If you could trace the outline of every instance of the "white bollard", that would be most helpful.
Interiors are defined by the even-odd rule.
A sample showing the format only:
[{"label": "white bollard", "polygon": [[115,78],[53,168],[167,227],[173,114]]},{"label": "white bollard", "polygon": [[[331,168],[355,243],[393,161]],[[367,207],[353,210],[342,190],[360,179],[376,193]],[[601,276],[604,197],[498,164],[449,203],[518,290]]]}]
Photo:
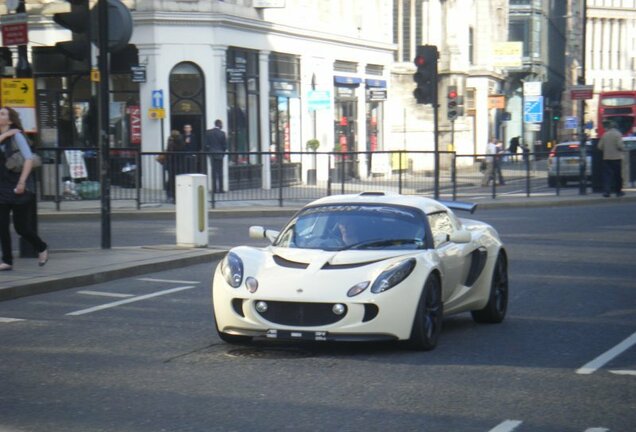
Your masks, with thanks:
[{"label": "white bollard", "polygon": [[208,213],[207,190],[207,176],[203,174],[185,174],[176,176],[176,242],[178,246],[191,247],[208,247]]}]

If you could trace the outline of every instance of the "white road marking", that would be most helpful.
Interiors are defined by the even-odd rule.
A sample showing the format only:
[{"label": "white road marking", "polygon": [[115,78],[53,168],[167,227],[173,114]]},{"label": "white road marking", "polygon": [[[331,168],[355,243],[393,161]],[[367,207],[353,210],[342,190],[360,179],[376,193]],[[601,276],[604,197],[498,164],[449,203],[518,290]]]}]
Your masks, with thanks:
[{"label": "white road marking", "polygon": [[606,428],[600,427],[596,427],[594,428],[589,428],[584,431],[585,432],[608,432],[611,430]]},{"label": "white road marking", "polygon": [[0,323],[8,323],[15,322],[24,321],[24,319],[11,318],[5,317],[0,317]]},{"label": "white road marking", "polygon": [[490,432],[508,432],[512,431],[522,424],[522,421],[514,420],[506,420],[498,425],[494,428],[489,431]]},{"label": "white road marking", "polygon": [[131,294],[124,294],[116,293],[102,292],[96,291],[84,290],[82,291],[78,291],[79,295],[80,294],[110,297],[125,298],[132,297],[135,295]]},{"label": "white road marking", "polygon": [[577,374],[591,374],[604,365],[636,343],[636,332],[617,345],[583,366],[576,371]]},{"label": "white road marking", "polygon": [[138,278],[137,280],[141,281],[156,282],[169,283],[190,284],[198,284],[201,282],[199,281],[190,281],[170,280],[165,279],[145,278]]},{"label": "white road marking", "polygon": [[632,370],[610,370],[609,372],[614,374],[621,375],[632,375],[636,376],[636,371]]},{"label": "white road marking", "polygon": [[195,288],[195,286],[184,286],[170,289],[149,294],[121,300],[81,310],[68,313],[65,315],[75,316],[82,315],[106,309],[147,299],[159,296],[173,293],[189,289]]}]

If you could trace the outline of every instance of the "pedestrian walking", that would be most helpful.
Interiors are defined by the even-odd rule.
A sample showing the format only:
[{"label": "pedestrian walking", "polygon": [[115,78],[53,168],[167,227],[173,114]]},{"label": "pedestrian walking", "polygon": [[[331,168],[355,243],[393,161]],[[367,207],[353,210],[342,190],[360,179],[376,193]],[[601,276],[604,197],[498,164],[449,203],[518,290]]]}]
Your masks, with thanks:
[{"label": "pedestrian walking", "polygon": [[481,184],[483,187],[488,186],[489,182],[494,179],[495,162],[497,151],[496,142],[494,138],[492,138],[487,145],[486,150],[485,163],[486,161],[486,168],[484,171]]},{"label": "pedestrian walking", "polygon": [[606,131],[601,138],[598,145],[598,149],[603,152],[603,197],[609,197],[612,192],[615,192],[617,197],[623,196],[622,185],[623,181],[622,176],[622,164],[623,154],[625,150],[622,133],[618,130],[616,122],[612,121],[603,123]]},{"label": "pedestrian walking", "polygon": [[212,188],[214,193],[223,193],[223,161],[227,148],[226,133],[222,129],[223,125],[222,120],[218,119],[214,121],[215,127],[205,132],[205,149],[210,156],[212,168]]},{"label": "pedestrian walking", "polygon": [[[19,235],[30,243],[38,253],[38,264],[43,267],[48,261],[48,246],[38,235],[33,228],[32,216],[35,204],[34,181],[31,175],[33,164],[33,156],[28,141],[23,133],[23,128],[18,113],[11,108],[4,107],[0,109],[0,240],[2,252],[2,260],[0,264],[0,271],[13,270],[13,260],[10,227],[10,222],[13,218],[14,228]],[[7,162],[17,151],[22,155],[21,166],[7,167]]]}]

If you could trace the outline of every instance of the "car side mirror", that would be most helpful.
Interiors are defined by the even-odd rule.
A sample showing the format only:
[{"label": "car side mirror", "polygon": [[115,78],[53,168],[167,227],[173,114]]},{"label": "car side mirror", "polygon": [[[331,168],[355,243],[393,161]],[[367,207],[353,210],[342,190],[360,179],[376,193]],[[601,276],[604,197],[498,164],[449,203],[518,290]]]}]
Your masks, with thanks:
[{"label": "car side mirror", "polygon": [[472,236],[470,231],[466,230],[458,230],[449,235],[449,241],[456,243],[468,243],[472,240]]},{"label": "car side mirror", "polygon": [[265,238],[272,242],[276,239],[279,234],[279,231],[273,230],[268,230],[261,226],[251,226],[249,229],[249,237],[253,239],[261,239]]}]

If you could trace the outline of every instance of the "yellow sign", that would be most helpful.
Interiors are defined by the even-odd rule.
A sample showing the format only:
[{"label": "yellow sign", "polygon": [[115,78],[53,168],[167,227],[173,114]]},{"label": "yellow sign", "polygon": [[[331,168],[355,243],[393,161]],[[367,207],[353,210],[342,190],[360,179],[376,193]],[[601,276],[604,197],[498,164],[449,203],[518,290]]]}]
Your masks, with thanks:
[{"label": "yellow sign", "polygon": [[494,66],[501,68],[521,68],[522,66],[523,42],[515,41],[510,42],[499,42],[494,44],[493,53],[493,60]]},{"label": "yellow sign", "polygon": [[148,117],[151,119],[164,119],[165,117],[165,109],[161,108],[152,108],[148,110]]},{"label": "yellow sign", "polygon": [[100,82],[100,72],[98,69],[94,68],[91,69],[90,78],[92,82]]},{"label": "yellow sign", "polygon": [[6,78],[0,80],[1,84],[1,105],[16,108],[35,108],[35,92],[34,79],[30,78],[22,78],[14,79]]}]

